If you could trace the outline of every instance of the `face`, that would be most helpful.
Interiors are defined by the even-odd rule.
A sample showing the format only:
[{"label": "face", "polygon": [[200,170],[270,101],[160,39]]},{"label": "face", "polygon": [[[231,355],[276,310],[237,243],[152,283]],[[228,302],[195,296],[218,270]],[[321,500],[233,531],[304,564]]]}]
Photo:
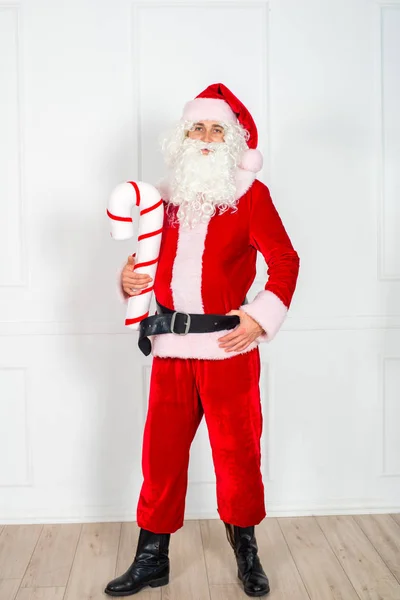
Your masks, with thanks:
[{"label": "face", "polygon": [[[212,142],[224,142],[224,128],[216,122],[208,120],[204,120],[204,121],[196,123],[193,125],[192,129],[187,132],[187,136],[192,139],[200,140],[207,143]],[[202,154],[209,154],[210,150],[208,149],[202,149]]]}]

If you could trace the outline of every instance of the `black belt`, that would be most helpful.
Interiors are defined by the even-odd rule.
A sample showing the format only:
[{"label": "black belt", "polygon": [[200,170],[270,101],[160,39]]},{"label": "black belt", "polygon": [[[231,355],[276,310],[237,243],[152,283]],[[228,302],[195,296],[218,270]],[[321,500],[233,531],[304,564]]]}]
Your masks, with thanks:
[{"label": "black belt", "polygon": [[240,317],[236,315],[204,314],[190,314],[173,310],[165,307],[156,302],[158,314],[146,318],[141,321],[139,327],[139,334],[138,345],[143,354],[147,356],[151,353],[151,343],[148,337],[150,335],[157,335],[167,333],[173,333],[179,335],[185,335],[189,333],[202,333],[232,329],[240,323]]}]

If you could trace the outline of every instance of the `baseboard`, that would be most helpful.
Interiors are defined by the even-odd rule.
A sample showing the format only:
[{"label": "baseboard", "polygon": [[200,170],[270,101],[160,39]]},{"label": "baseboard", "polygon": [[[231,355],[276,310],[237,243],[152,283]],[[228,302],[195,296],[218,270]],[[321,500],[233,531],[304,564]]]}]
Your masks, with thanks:
[{"label": "baseboard", "polygon": [[[26,511],[20,513],[12,509],[0,508],[0,524],[44,524],[67,523],[116,522],[136,522],[136,512],[129,509],[124,510],[120,507],[110,506],[87,506],[85,507],[71,507],[55,512],[53,508],[45,508]],[[400,505],[367,502],[369,501],[355,503],[350,500],[339,505],[331,504],[321,504],[312,506],[299,504],[295,505],[278,505],[271,503],[266,503],[267,513],[267,518],[282,517],[323,516],[365,514],[379,514],[400,513]],[[185,520],[220,519],[216,510],[207,512],[189,512],[185,514]]]}]

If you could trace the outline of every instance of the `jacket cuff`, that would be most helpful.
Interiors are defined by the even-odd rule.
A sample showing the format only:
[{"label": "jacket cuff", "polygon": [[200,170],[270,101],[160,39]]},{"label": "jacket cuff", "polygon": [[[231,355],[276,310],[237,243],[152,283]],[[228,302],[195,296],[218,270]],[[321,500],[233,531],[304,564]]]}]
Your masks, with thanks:
[{"label": "jacket cuff", "polygon": [[261,290],[256,296],[253,301],[247,304],[240,306],[240,310],[245,312],[256,321],[263,328],[265,332],[256,338],[256,342],[267,342],[271,341],[279,330],[287,315],[288,309],[284,303],[272,292],[268,290]]}]

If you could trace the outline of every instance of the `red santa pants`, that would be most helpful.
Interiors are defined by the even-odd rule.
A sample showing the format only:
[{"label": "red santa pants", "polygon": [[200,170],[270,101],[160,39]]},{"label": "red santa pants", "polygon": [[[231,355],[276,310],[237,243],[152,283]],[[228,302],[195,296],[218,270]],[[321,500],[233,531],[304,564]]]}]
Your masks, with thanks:
[{"label": "red santa pants", "polygon": [[183,525],[188,476],[189,450],[193,439],[204,413],[209,434],[216,477],[217,507],[220,518],[227,523],[244,527],[258,524],[265,516],[264,489],[260,467],[260,440],[262,429],[262,416],[259,387],[260,365],[259,348],[222,360],[169,358],[153,357],[148,410],[143,439],[142,469],[144,478],[137,508],[137,522],[139,526],[155,533],[173,533]]}]

